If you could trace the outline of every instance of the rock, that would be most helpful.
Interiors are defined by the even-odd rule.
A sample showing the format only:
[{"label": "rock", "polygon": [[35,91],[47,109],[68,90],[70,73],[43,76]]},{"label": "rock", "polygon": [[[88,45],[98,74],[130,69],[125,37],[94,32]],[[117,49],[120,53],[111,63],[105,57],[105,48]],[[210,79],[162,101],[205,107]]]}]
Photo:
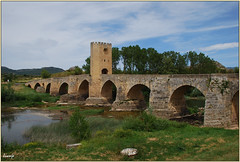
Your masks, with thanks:
[{"label": "rock", "polygon": [[138,150],[134,148],[125,148],[127,149],[123,149],[121,152],[122,155],[134,156],[135,155],[139,152],[136,151]]},{"label": "rock", "polygon": [[41,93],[45,93],[45,91],[44,87],[38,86],[36,90],[36,92]]},{"label": "rock", "polygon": [[81,143],[78,143],[74,144],[70,144],[66,145],[66,149],[70,149],[76,147],[81,146]]},{"label": "rock", "polygon": [[74,102],[83,101],[84,99],[84,98],[76,94],[63,94],[65,95],[61,95],[60,98],[60,102]]}]

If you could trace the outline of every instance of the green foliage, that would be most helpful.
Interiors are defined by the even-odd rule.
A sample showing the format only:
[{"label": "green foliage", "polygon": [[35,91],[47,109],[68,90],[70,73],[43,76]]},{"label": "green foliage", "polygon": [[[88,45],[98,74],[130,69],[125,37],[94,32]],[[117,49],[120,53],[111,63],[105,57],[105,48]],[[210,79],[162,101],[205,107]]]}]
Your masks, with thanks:
[{"label": "green foliage", "polygon": [[10,102],[15,100],[15,95],[14,90],[11,86],[13,85],[9,83],[8,83],[6,87],[6,85],[2,85],[1,88],[1,101],[4,102]]},{"label": "green foliage", "polygon": [[[10,84],[8,85],[2,85],[1,89],[2,93],[1,95],[2,99],[2,106],[6,106],[23,107],[30,107],[44,104],[42,102],[42,101],[51,102],[55,102],[60,98],[58,97],[50,96],[50,94],[44,93],[38,93],[34,90],[28,87],[26,87],[23,85],[14,85],[15,88],[16,86],[18,90],[15,90],[14,92],[13,88],[10,87],[14,86]],[[6,88],[7,87],[9,88]]]},{"label": "green foliage", "polygon": [[50,78],[51,76],[51,74],[46,70],[44,68],[41,72],[41,77],[44,78]]},{"label": "green foliage", "polygon": [[77,66],[75,66],[74,73],[74,75],[79,75],[83,73],[82,69]]},{"label": "green foliage", "polygon": [[92,136],[93,135],[98,131],[105,130],[112,132],[116,129],[120,127],[122,123],[122,122],[123,121],[112,118],[106,118],[95,116],[91,116],[93,117],[88,117],[87,120],[89,124],[91,132],[92,132]]},{"label": "green foliage", "polygon": [[[87,141],[82,141],[81,146],[75,149],[67,150],[65,143],[53,144],[49,143],[43,144],[36,144],[33,142],[27,146],[12,145],[6,149],[3,150],[4,143],[2,141],[2,154],[4,153],[8,155],[15,154],[14,160],[19,161],[42,161],[51,160],[82,161],[121,161],[125,160],[144,161],[189,161],[239,161],[239,130],[230,130],[218,128],[204,128],[194,127],[187,124],[167,120],[168,124],[168,129],[164,129],[160,131],[149,132],[143,131],[135,131],[124,129],[116,129],[115,131],[109,130],[104,128],[97,132],[95,136]],[[131,147],[138,149],[138,154],[134,156],[124,156],[119,153],[122,149]],[[54,130],[56,133],[54,138],[58,138],[64,134],[58,131],[59,127]],[[98,121],[99,117],[94,121],[96,126]],[[49,138],[46,134],[44,138]]]},{"label": "green foliage", "polygon": [[19,148],[21,148],[19,147],[21,146],[16,143],[8,143],[4,142],[3,138],[1,136],[1,151],[5,153],[5,152],[9,152],[10,150],[10,152],[15,150]]},{"label": "green foliage", "polygon": [[117,65],[119,64],[120,58],[120,52],[118,48],[114,47],[112,49],[112,69],[113,73],[118,73],[119,69],[117,69]]},{"label": "green foliage", "polygon": [[163,130],[167,128],[168,126],[168,122],[166,120],[158,119],[154,116],[145,112],[144,112],[138,117],[130,117],[126,118],[123,124],[123,128],[125,129],[129,129],[137,131],[145,131],[150,132],[158,130]]},{"label": "green foliage", "polygon": [[8,74],[2,74],[2,80],[5,82],[9,81],[10,82],[11,82],[18,77],[14,74],[12,73]]},{"label": "green foliage", "polygon": [[82,116],[79,110],[78,110],[74,112],[70,118],[69,123],[69,127],[72,133],[73,137],[74,137],[79,141],[83,141],[81,140],[87,139],[89,138],[91,134],[89,125],[87,121],[84,116]]},{"label": "green foliage", "polygon": [[82,68],[83,69],[85,74],[90,74],[90,57],[89,57],[85,60],[86,64],[83,65]]},{"label": "green foliage", "polygon": [[131,136],[133,136],[133,131],[129,129],[125,129],[119,128],[121,129],[116,129],[113,134],[114,137],[119,138],[123,138]]},{"label": "green foliage", "polygon": [[234,73],[239,73],[239,67],[235,67],[234,69]]},{"label": "green foliage", "polygon": [[104,109],[91,109],[87,110],[83,110],[79,112],[81,115],[95,115],[100,114],[104,112]]},{"label": "green foliage", "polygon": [[186,95],[190,97],[200,97],[200,96],[204,97],[204,96],[201,92],[201,91],[194,87],[190,87],[185,94]]},{"label": "green foliage", "polygon": [[[214,60],[209,58],[209,57],[202,53],[197,54],[195,51],[190,51],[182,55],[178,52],[172,51],[167,51],[162,53],[158,53],[154,48],[147,48],[149,49],[142,48],[138,45],[134,45],[136,46],[123,47],[120,49],[116,47],[112,47],[112,65],[113,73],[118,74],[124,73],[127,74],[184,74],[188,73],[193,74],[200,74],[213,73],[220,72]],[[85,60],[86,64],[82,66],[86,74],[90,74],[90,56]],[[123,70],[117,68],[117,67],[121,61],[123,65]],[[187,66],[190,65],[190,67]]]},{"label": "green foliage", "polygon": [[31,142],[24,144],[23,147],[28,148],[35,148],[42,145],[42,143],[36,142]]},{"label": "green foliage", "polygon": [[55,123],[51,123],[50,125],[44,126],[38,126],[40,125],[33,126],[29,129],[24,132],[24,137],[26,137],[30,139],[31,141],[40,142],[51,144],[58,143],[73,143],[77,141],[72,137],[71,136],[71,130],[70,130],[68,121],[63,120],[63,121]]},{"label": "green foliage", "polygon": [[202,53],[197,54],[195,51],[190,51],[186,53],[187,58],[190,63],[189,73],[196,74],[203,74],[212,73],[216,73],[218,69],[217,68],[216,62],[212,59],[211,59],[207,56],[206,56]]},{"label": "green foliage", "polygon": [[110,135],[111,133],[109,130],[106,129],[97,131],[96,130],[95,137],[102,137]]}]

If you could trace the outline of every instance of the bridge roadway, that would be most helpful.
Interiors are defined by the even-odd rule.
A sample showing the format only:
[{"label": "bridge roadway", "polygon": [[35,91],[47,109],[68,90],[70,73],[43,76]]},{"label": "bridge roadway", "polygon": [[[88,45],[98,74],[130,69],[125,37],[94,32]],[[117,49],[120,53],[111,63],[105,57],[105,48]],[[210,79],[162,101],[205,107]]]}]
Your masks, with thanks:
[{"label": "bridge roadway", "polygon": [[[42,86],[46,92],[52,95],[60,95],[67,94],[79,96],[78,100],[85,101],[86,104],[112,104],[112,111],[129,111],[144,110],[149,111],[149,109],[157,116],[164,118],[169,118],[183,114],[186,109],[186,102],[184,96],[184,94],[189,87],[194,87],[201,91],[205,97],[204,118],[204,126],[223,127],[227,127],[233,124],[238,124],[239,118],[239,74],[185,74],[163,75],[155,75],[111,74],[101,74],[97,83],[92,81],[92,76],[85,74],[83,75],[79,75],[57,78],[53,78],[37,80],[26,83],[25,85],[35,89]],[[142,91],[142,87],[150,90],[149,103],[149,108],[146,109],[146,105]],[[112,97],[112,86],[116,86],[116,98]]]}]

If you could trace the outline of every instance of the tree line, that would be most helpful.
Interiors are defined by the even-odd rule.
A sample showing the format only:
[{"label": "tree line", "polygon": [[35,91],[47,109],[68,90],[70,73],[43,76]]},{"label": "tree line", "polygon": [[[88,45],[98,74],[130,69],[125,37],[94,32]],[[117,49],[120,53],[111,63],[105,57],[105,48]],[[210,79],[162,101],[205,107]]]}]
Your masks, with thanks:
[{"label": "tree line", "polygon": [[[194,51],[190,51],[182,55],[178,52],[173,51],[169,51],[161,53],[157,52],[154,48],[142,48],[138,45],[135,46],[123,47],[120,49],[116,47],[112,47],[112,67],[113,73],[118,74],[122,73],[125,74],[198,74],[219,73],[234,72],[238,72],[238,68],[228,71],[224,68],[217,67],[217,62],[202,53],[198,53]],[[90,72],[90,56],[85,60],[86,64],[81,67],[88,75]],[[120,63],[124,67],[119,68]]]}]

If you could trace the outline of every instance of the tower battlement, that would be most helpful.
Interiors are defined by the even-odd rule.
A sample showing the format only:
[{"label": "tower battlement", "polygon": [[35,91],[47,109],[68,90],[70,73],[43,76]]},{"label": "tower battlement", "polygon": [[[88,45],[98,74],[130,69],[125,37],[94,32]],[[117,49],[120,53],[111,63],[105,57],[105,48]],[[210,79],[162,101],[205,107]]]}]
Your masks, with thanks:
[{"label": "tower battlement", "polygon": [[111,43],[101,42],[91,42],[91,45],[113,45]]}]

